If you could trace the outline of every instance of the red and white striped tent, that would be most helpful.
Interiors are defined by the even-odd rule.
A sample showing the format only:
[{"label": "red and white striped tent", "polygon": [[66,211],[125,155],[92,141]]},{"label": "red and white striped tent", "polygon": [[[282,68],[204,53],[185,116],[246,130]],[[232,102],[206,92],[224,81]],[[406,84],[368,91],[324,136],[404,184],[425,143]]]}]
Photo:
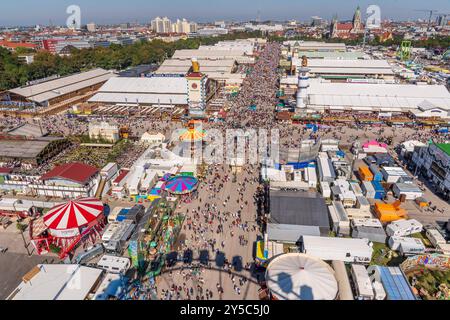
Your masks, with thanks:
[{"label": "red and white striped tent", "polygon": [[99,221],[103,216],[104,205],[101,201],[95,198],[79,198],[81,199],[72,200],[66,203],[56,206],[44,215],[44,223],[47,227],[51,235],[56,237],[67,238],[73,237],[81,234],[83,229],[92,227],[99,222]]}]

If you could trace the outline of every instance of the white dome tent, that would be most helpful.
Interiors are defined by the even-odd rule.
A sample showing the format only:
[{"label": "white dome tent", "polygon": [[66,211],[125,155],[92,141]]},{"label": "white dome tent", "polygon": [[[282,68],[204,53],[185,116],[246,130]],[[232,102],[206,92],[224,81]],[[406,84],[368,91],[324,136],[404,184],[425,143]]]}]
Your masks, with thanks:
[{"label": "white dome tent", "polygon": [[276,300],[332,300],[336,299],[338,292],[338,285],[332,268],[322,260],[304,254],[296,253],[287,253],[279,256],[272,260],[267,268],[266,275],[266,282],[272,298]]}]

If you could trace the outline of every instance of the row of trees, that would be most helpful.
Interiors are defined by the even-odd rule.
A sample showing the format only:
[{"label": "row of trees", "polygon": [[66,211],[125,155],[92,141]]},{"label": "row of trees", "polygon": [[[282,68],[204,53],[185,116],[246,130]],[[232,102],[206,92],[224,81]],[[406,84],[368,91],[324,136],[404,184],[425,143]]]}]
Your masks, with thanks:
[{"label": "row of trees", "polygon": [[70,56],[60,56],[51,54],[45,51],[40,51],[35,54],[34,62],[28,65],[21,63],[18,58],[19,55],[25,53],[20,50],[14,53],[9,52],[7,49],[0,47],[0,91],[5,90],[24,85],[28,81],[44,78],[53,75],[58,74],[62,76],[91,69],[97,67],[108,69],[122,70],[130,67],[145,64],[161,63],[165,59],[172,56],[176,49],[195,49],[202,45],[211,45],[223,40],[231,40],[262,36],[259,32],[241,32],[216,37],[196,38],[176,41],[168,43],[161,40],[145,41],[140,41],[133,44],[124,46],[114,44],[107,48],[102,47],[83,49],[79,50],[71,47]]}]

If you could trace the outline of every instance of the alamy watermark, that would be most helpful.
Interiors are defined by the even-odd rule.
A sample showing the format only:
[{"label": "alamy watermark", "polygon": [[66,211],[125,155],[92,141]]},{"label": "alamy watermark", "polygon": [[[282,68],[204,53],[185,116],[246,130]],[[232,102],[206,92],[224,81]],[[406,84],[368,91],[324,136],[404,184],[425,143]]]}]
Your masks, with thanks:
[{"label": "alamy watermark", "polygon": [[381,10],[379,6],[377,5],[370,5],[366,10],[367,19],[366,20],[366,28],[371,29],[376,29],[381,27]]},{"label": "alamy watermark", "polygon": [[71,5],[67,7],[66,12],[69,15],[66,21],[66,24],[67,28],[71,29],[75,29],[77,30],[81,29],[81,10],[80,6],[76,5]]}]

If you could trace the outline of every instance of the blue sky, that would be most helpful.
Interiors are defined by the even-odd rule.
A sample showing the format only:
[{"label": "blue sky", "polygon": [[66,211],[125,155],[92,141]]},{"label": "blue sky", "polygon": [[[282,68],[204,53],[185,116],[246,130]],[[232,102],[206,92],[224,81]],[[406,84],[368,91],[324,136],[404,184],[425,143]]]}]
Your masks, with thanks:
[{"label": "blue sky", "polygon": [[360,5],[364,12],[368,5],[375,4],[381,6],[382,19],[389,19],[406,20],[412,18],[428,18],[428,13],[413,11],[417,9],[433,9],[445,13],[450,13],[450,0],[444,0],[312,0],[172,0],[33,0],[1,0],[0,25],[33,25],[37,24],[48,25],[50,20],[55,24],[64,24],[67,18],[66,7],[72,4],[80,5],[82,12],[82,23],[95,22],[99,24],[127,22],[148,22],[156,16],[163,15],[172,18],[182,17],[201,22],[223,19],[230,20],[247,20],[256,18],[258,10],[260,10],[262,19],[278,19],[282,20],[293,19],[304,21],[315,15],[328,19],[336,12],[341,20],[351,18],[356,7]]}]

